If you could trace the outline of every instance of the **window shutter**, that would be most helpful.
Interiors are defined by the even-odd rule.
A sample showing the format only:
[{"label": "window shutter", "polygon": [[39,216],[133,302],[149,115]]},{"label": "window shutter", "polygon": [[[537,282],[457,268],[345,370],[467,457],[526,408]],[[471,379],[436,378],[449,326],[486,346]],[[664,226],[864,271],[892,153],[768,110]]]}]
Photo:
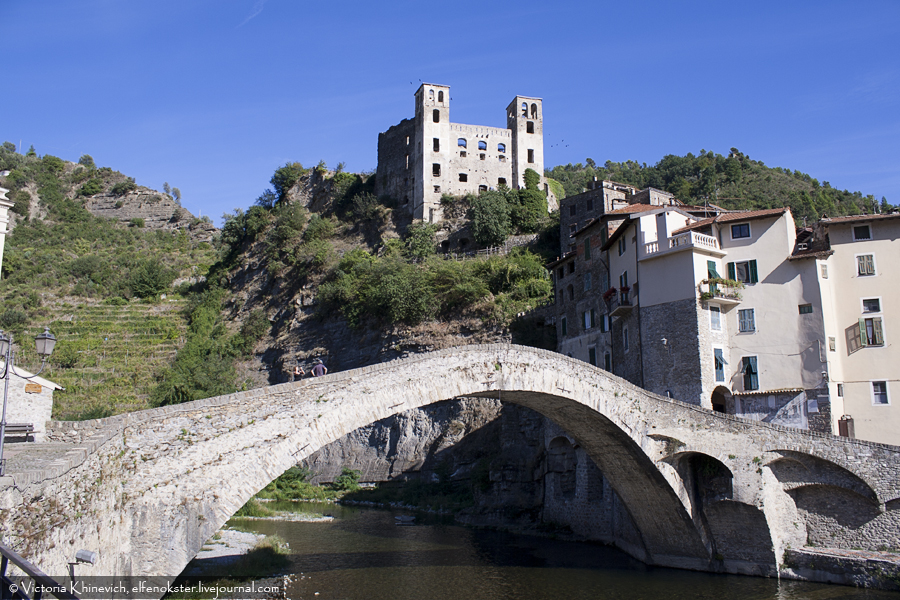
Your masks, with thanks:
[{"label": "window shutter", "polygon": [[717,272],[715,261],[708,260],[708,278],[719,278],[719,274]]},{"label": "window shutter", "polygon": [[595,327],[595,309],[591,309],[590,312],[590,326],[591,328]]},{"label": "window shutter", "polygon": [[864,318],[860,318],[858,326],[859,328],[859,333],[860,343],[862,347],[868,346],[868,337],[866,329],[866,323]]},{"label": "window shutter", "polygon": [[861,255],[857,257],[858,267],[858,275],[865,275],[866,271],[865,256]]},{"label": "window shutter", "polygon": [[873,345],[884,345],[882,322],[881,318],[873,318],[873,326],[874,336]]},{"label": "window shutter", "polygon": [[750,375],[750,381],[751,385],[750,389],[755,390],[759,389],[758,375],[757,364],[757,357],[749,357]]},{"label": "window shutter", "polygon": [[564,316],[561,321],[561,332],[562,336],[566,336],[567,334],[567,324],[566,319]]},{"label": "window shutter", "polygon": [[732,262],[727,263],[728,278],[732,280],[736,280],[736,273],[735,264],[736,263]]},{"label": "window shutter", "polygon": [[758,283],[758,278],[757,261],[752,259],[749,263],[749,271],[750,271],[749,275],[750,283]]},{"label": "window shutter", "polygon": [[874,259],[873,255],[864,255],[865,265],[865,269],[866,269],[865,273],[868,275],[874,275]]}]

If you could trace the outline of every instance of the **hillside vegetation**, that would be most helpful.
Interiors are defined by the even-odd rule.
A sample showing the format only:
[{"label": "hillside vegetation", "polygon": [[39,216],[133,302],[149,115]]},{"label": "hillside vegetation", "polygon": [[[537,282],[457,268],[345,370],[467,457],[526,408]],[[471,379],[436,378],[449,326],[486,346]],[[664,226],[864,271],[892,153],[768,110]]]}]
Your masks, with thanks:
[{"label": "hillside vegetation", "polygon": [[697,156],[689,152],[686,156],[667,155],[654,165],[650,166],[633,161],[617,162],[608,161],[600,167],[591,159],[587,159],[585,164],[558,166],[546,171],[546,175],[560,182],[567,196],[583,192],[594,177],[633,185],[639,188],[653,187],[673,193],[678,199],[691,204],[702,204],[707,201],[729,209],[762,209],[789,206],[798,223],[812,223],[824,215],[835,216],[889,211],[891,206],[884,197],[879,202],[871,195],[863,196],[861,192],[841,191],[831,187],[828,181],[820,181],[807,174],[779,167],[769,167],[732,148],[727,157],[703,149]]},{"label": "hillside vegetation", "polygon": [[67,390],[55,394],[54,417],[70,419],[89,418],[150,407],[150,393],[156,386],[156,378],[169,364],[183,341],[188,324],[182,309],[192,281],[200,281],[216,257],[211,244],[193,239],[185,229],[148,230],[139,223],[126,223],[95,217],[84,206],[91,192],[100,188],[132,188],[135,182],[109,168],[98,168],[86,155],[78,165],[50,155],[17,154],[11,143],[0,145],[0,170],[11,170],[0,183],[11,191],[7,197],[14,203],[11,233],[7,234],[0,285],[0,328],[13,333],[18,343],[21,367],[35,369],[38,365],[30,339],[48,325],[59,341],[44,374]]}]

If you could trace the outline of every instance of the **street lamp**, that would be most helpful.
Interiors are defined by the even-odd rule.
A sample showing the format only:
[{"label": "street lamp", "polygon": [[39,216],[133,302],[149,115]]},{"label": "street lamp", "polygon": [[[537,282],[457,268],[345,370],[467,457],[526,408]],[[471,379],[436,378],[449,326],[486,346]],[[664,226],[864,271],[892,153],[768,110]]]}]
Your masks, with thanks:
[{"label": "street lamp", "polygon": [[21,375],[15,371],[14,363],[15,357],[12,334],[6,335],[0,330],[0,354],[4,359],[3,373],[4,387],[2,414],[0,418],[0,476],[5,475],[6,462],[3,456],[7,421],[6,416],[7,402],[10,379],[13,374],[22,379],[32,379],[38,376],[43,370],[56,342],[56,338],[49,331],[46,326],[44,332],[35,337],[36,352],[42,357],[41,367],[35,375],[27,376]]}]

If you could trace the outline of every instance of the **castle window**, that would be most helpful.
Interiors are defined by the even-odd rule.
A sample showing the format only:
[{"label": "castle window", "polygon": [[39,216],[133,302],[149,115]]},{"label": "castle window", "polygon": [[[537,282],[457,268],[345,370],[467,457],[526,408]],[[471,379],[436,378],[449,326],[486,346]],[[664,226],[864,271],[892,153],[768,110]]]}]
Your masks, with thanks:
[{"label": "castle window", "polygon": [[526,131],[529,135],[534,133],[534,122],[532,121],[527,121],[526,126]]},{"label": "castle window", "polygon": [[488,189],[487,185],[479,185],[479,192],[484,192],[488,191]]},{"label": "castle window", "polygon": [[532,149],[528,149],[528,158],[527,162],[530,163],[534,163],[534,150]]},{"label": "castle window", "polygon": [[507,152],[506,151],[506,145],[502,143],[498,144],[498,152],[503,153]]},{"label": "castle window", "polygon": [[438,101],[439,103],[443,103],[444,101],[444,93],[443,91],[439,91],[438,94]]},{"label": "castle window", "polygon": [[467,182],[467,174],[465,173],[460,173],[459,176],[459,181],[462,182]]},{"label": "castle window", "polygon": [[441,189],[439,185],[435,185],[434,188],[434,193],[440,193],[441,191]]},{"label": "castle window", "polygon": [[406,136],[406,145],[408,146],[410,142],[410,137],[408,136]]},{"label": "castle window", "polygon": [[593,209],[593,200],[591,199],[587,199],[586,202],[586,210],[588,211],[592,211]]},{"label": "castle window", "polygon": [[487,148],[487,144],[485,141],[481,140],[479,141],[478,142],[478,150],[486,150]]},{"label": "castle window", "polygon": [[465,138],[458,138],[458,147],[466,148],[467,146],[467,142]]},{"label": "castle window", "polygon": [[406,168],[408,171],[409,167],[409,156],[407,153],[406,158]]},{"label": "castle window", "polygon": [[504,155],[500,155],[499,158],[500,162],[506,162],[506,156]]},{"label": "castle window", "polygon": [[507,184],[507,182],[505,178],[498,178],[498,186],[501,185],[506,186]]},{"label": "castle window", "polygon": [[485,160],[486,155],[483,153],[481,153],[480,156],[480,160]]},{"label": "castle window", "polygon": [[434,163],[433,166],[433,176],[438,177],[441,175],[441,165],[438,163]]},{"label": "castle window", "polygon": [[432,103],[434,100],[434,90],[429,90],[429,99]]},{"label": "castle window", "polygon": [[433,138],[433,151],[435,152],[439,152],[440,150],[440,142],[439,138]]},{"label": "castle window", "polygon": [[536,103],[532,103],[531,106],[531,118],[535,118],[534,119],[538,118],[538,112]]},{"label": "castle window", "polygon": [[467,152],[465,150],[461,150],[463,151],[460,151],[460,157],[465,157],[467,156]]},{"label": "castle window", "polygon": [[527,117],[528,115],[527,107],[527,103],[523,102],[521,106],[522,111],[522,115],[523,117]]},{"label": "castle window", "polygon": [[435,123],[439,123],[440,121],[440,112],[438,109],[434,109],[433,112],[433,122]]}]

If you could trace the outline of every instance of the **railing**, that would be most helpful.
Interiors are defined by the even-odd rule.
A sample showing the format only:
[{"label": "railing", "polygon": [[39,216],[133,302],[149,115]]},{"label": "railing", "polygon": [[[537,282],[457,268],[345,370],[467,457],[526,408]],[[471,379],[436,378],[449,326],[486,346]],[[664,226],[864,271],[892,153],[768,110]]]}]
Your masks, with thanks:
[{"label": "railing", "polygon": [[[734,280],[718,278],[711,278],[700,281],[700,299],[704,301],[713,299],[729,301],[735,303],[740,302],[742,298],[740,291],[743,287],[742,283]],[[705,291],[703,286],[706,286]]]},{"label": "railing", "polygon": [[[3,557],[0,561],[0,591],[2,599],[23,600],[40,600],[44,593],[48,593],[53,596],[62,600],[79,600],[77,596],[68,591],[66,585],[59,583],[5,545],[0,544],[0,553]],[[11,562],[25,573],[25,576],[32,580],[32,596],[28,596],[28,588],[20,583],[13,580],[7,574],[7,568]]]},{"label": "railing", "polygon": [[670,237],[665,240],[661,243],[658,241],[649,242],[644,245],[644,252],[645,256],[684,248],[694,247],[705,248],[715,250],[720,250],[716,237],[700,233],[693,231],[689,231],[679,235]]},{"label": "railing", "polygon": [[603,296],[607,304],[608,312],[609,316],[618,316],[629,313],[633,307],[630,295],[630,290],[619,290],[608,296]]}]

